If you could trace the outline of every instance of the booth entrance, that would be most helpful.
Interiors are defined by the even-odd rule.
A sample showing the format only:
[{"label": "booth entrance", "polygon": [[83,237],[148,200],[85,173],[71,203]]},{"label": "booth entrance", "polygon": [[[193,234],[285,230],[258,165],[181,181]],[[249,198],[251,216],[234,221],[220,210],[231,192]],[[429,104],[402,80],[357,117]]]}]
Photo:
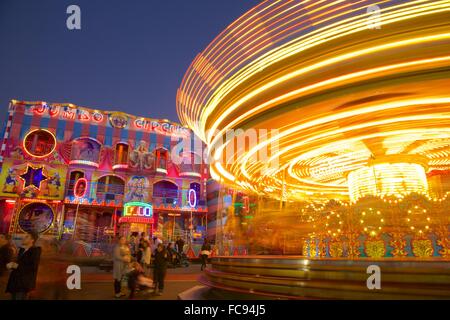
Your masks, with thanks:
[{"label": "booth entrance", "polygon": [[145,233],[148,235],[152,235],[154,230],[153,229],[154,222],[153,215],[153,209],[151,204],[139,202],[132,202],[124,204],[124,208],[123,215],[119,220],[120,230],[120,234],[129,237],[133,233],[137,232],[138,234]]},{"label": "booth entrance", "polygon": [[127,238],[132,235],[131,234],[135,233],[142,234],[143,232],[151,236],[153,233],[153,220],[149,218],[149,221],[143,221],[132,222],[135,220],[123,219],[127,217],[123,217],[119,220],[120,228],[120,234],[126,236]]}]

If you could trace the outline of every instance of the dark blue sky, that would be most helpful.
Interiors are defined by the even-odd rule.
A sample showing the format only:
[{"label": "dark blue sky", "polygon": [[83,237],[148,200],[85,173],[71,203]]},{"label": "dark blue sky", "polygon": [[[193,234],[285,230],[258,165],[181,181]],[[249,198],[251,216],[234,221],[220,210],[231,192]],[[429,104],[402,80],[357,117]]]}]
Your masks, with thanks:
[{"label": "dark blue sky", "polygon": [[[55,102],[69,102],[83,106],[109,110],[118,110],[137,115],[156,118],[165,118],[178,121],[175,105],[176,91],[187,68],[196,55],[206,47],[211,40],[239,16],[261,1],[258,0],[71,0],[0,0],[0,120],[2,125],[6,115],[6,109],[10,99]],[[73,31],[66,28],[66,8],[72,4],[80,5],[82,18],[82,30]]]}]

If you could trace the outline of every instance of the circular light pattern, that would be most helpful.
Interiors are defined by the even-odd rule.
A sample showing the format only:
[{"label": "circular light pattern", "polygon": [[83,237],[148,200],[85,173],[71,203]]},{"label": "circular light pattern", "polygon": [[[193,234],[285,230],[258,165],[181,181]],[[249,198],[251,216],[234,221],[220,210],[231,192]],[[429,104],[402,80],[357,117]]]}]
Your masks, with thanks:
[{"label": "circular light pattern", "polygon": [[79,178],[76,182],[74,186],[74,194],[76,198],[84,198],[85,194],[86,196],[87,188],[87,179],[85,178]]},{"label": "circular light pattern", "polygon": [[193,189],[189,189],[188,192],[188,203],[191,208],[195,208],[197,205],[197,195],[196,190]]},{"label": "circular light pattern", "polygon": [[[282,1],[263,2],[232,23],[192,62],[177,93],[177,110],[182,123],[191,128],[212,149],[211,175],[216,179],[243,189],[279,198],[302,199],[306,197],[327,198],[349,198],[349,184],[355,186],[352,178],[371,167],[371,162],[393,157],[388,163],[398,162],[397,171],[403,164],[411,170],[411,162],[429,170],[450,170],[450,1]],[[236,148],[243,136],[226,136],[232,130],[242,130],[248,139],[256,137],[257,142],[245,144],[245,148]],[[389,192],[400,193],[411,188],[402,185],[406,180]],[[421,169],[408,178],[423,176]],[[373,8],[381,9],[375,16]],[[405,157],[416,160],[401,161]],[[423,185],[415,191],[425,190]]]},{"label": "circular light pattern", "polygon": [[27,154],[33,157],[38,158],[43,158],[48,156],[53,153],[56,147],[56,139],[53,133],[45,129],[38,129],[30,131],[26,134],[23,140],[23,147]]}]

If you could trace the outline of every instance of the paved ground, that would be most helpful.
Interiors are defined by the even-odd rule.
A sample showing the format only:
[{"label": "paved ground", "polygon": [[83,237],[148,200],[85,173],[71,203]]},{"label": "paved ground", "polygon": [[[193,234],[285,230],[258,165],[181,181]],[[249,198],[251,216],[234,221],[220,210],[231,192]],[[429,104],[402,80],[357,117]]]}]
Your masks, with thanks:
[{"label": "paved ground", "polygon": [[[65,277],[52,277],[51,272],[45,272],[50,276],[38,278],[37,290],[32,294],[32,299],[57,300],[55,299],[74,300],[109,300],[114,299],[112,272],[106,272],[94,267],[82,267],[81,286],[81,290],[68,290],[65,285]],[[164,294],[160,297],[149,293],[139,292],[134,299],[139,299],[144,300],[148,299],[161,300],[176,300],[179,293],[198,285],[197,280],[201,273],[199,264],[193,264],[186,268],[168,269],[166,278]],[[0,300],[7,298],[0,293]],[[2,292],[5,288],[0,288]],[[129,297],[124,297],[123,300]]]}]

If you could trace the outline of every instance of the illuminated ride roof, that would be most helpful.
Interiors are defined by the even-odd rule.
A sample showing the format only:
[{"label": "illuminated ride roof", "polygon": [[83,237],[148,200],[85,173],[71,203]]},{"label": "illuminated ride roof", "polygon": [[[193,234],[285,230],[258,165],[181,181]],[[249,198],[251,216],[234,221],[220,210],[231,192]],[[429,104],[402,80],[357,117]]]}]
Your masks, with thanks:
[{"label": "illuminated ride roof", "polygon": [[[302,199],[306,197],[349,197],[354,200],[365,194],[363,180],[354,178],[365,175],[377,194],[387,195],[405,192],[427,192],[426,173],[450,169],[450,1],[263,1],[230,25],[192,62],[177,93],[177,110],[182,123],[190,128],[212,148],[211,174],[217,179],[240,188],[277,198]],[[230,151],[221,144],[227,130],[269,129],[268,133],[258,130],[258,143],[247,147],[244,152],[234,151],[230,161],[224,162],[225,156],[230,157]],[[378,175],[367,176],[374,168],[382,169]],[[263,157],[266,148],[269,156]]]}]

